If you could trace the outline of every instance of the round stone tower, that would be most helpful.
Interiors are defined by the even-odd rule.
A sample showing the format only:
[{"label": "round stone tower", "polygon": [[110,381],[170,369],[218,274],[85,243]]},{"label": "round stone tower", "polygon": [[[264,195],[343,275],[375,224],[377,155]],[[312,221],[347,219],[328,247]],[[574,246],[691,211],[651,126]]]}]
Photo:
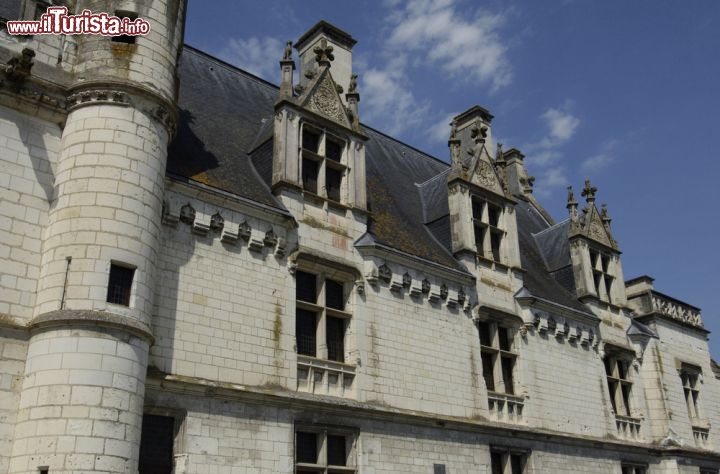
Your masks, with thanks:
[{"label": "round stone tower", "polygon": [[148,351],[153,339],[151,331],[155,263],[158,250],[167,149],[176,115],[176,65],[183,34],[184,0],[78,0],[72,13],[91,12],[146,20],[152,28],[146,36],[129,37],[77,36],[77,61],[68,97],[68,112],[55,173],[55,200],[51,204],[44,240],[35,314],[30,326],[30,341],[9,473],[64,472],[137,473]]}]

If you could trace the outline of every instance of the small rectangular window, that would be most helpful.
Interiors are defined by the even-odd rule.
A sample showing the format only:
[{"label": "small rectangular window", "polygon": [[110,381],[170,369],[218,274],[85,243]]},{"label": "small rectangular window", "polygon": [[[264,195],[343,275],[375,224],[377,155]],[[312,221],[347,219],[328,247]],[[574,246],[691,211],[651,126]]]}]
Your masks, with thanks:
[{"label": "small rectangular window", "polygon": [[326,141],[325,157],[336,162],[341,162],[343,146],[342,144],[333,140],[328,138]]},{"label": "small rectangular window", "polygon": [[493,392],[491,391],[495,391],[493,354],[483,352],[481,355],[483,374],[487,390]]},{"label": "small rectangular window", "polygon": [[344,300],[344,291],[343,284],[339,282],[327,279],[325,284],[326,300],[326,306],[329,308],[336,309],[344,312],[345,307]]},{"label": "small rectangular window", "polygon": [[320,133],[308,128],[303,128],[302,139],[302,148],[317,154],[319,150],[320,137]]},{"label": "small rectangular window", "polygon": [[173,457],[174,429],[175,419],[171,417],[145,414],[142,421],[142,427],[139,458],[139,474],[171,474],[173,471]]},{"label": "small rectangular window", "polygon": [[296,309],[296,335],[297,353],[313,357],[316,357],[316,314],[310,311],[300,309]]},{"label": "small rectangular window", "polygon": [[514,364],[514,357],[501,357],[501,364],[502,368],[503,380],[505,388],[505,393],[510,394],[514,394],[513,368]]},{"label": "small rectangular window", "polygon": [[303,189],[312,193],[317,194],[318,192],[318,162],[310,159],[302,159],[302,175]]},{"label": "small rectangular window", "polygon": [[328,465],[339,466],[347,466],[346,437],[339,435],[327,435],[327,447]]},{"label": "small rectangular window", "polygon": [[500,248],[501,246],[502,234],[498,232],[493,231],[491,234],[491,250],[494,261],[499,262],[501,258]]},{"label": "small rectangular window", "polygon": [[328,316],[326,318],[326,334],[328,354],[328,359],[339,362],[344,362],[344,329],[345,323],[344,319]]},{"label": "small rectangular window", "polygon": [[504,474],[503,463],[503,454],[498,452],[491,452],[491,470],[492,474]]},{"label": "small rectangular window", "polygon": [[480,337],[480,344],[483,346],[492,346],[492,341],[490,325],[483,322],[479,322],[478,325]]},{"label": "small rectangular window", "polygon": [[296,432],[296,462],[300,463],[317,464],[318,458],[318,433],[302,432]]},{"label": "small rectangular window", "polygon": [[473,218],[476,219],[481,220],[482,218],[484,203],[480,201],[473,199],[472,202],[472,210]]},{"label": "small rectangular window", "polygon": [[130,305],[131,290],[135,269],[121,266],[115,264],[111,264],[110,271],[107,295],[106,301],[110,303],[126,306]]},{"label": "small rectangular window", "polygon": [[296,276],[296,299],[315,304],[317,301],[317,280],[316,275],[301,271],[297,271]]},{"label": "small rectangular window", "polygon": [[499,227],[499,222],[501,213],[501,209],[499,207],[492,205],[488,205],[488,221],[490,225],[495,227]]},{"label": "small rectangular window", "polygon": [[[113,36],[111,40],[113,42],[128,44],[135,44],[136,40],[136,36],[132,35],[121,35],[119,36]],[[119,10],[115,12],[115,16],[122,19],[127,17],[132,23],[136,20],[138,16],[136,12],[124,11]]]},{"label": "small rectangular window", "polygon": [[334,169],[330,167],[326,167],[326,188],[327,198],[331,200],[339,202],[340,200],[342,177],[342,171]]}]

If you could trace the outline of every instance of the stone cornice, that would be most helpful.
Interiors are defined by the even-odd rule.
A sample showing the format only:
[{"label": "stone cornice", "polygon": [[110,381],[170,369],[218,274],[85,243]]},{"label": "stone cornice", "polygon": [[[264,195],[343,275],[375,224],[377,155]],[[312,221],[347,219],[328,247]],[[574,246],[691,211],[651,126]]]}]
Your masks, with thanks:
[{"label": "stone cornice", "polygon": [[367,419],[384,422],[409,424],[428,428],[453,430],[534,442],[559,444],[566,446],[615,452],[624,455],[667,456],[682,456],[720,463],[720,453],[689,447],[665,447],[626,440],[593,437],[489,421],[485,419],[451,417],[340,398],[313,395],[291,391],[279,386],[261,386],[257,387],[161,373],[156,370],[149,369],[145,389],[191,396],[210,397],[238,402],[313,412],[323,414]]}]

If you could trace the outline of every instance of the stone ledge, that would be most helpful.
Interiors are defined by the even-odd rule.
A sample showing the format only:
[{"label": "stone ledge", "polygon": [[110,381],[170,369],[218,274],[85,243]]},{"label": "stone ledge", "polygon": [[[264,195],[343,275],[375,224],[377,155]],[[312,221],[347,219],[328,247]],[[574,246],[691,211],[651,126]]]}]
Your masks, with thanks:
[{"label": "stone ledge", "polygon": [[28,326],[29,330],[43,329],[43,328],[77,324],[93,324],[99,326],[115,328],[130,332],[148,341],[149,345],[153,344],[155,340],[150,327],[141,322],[109,312],[104,311],[84,310],[58,310],[42,314],[31,320]]}]

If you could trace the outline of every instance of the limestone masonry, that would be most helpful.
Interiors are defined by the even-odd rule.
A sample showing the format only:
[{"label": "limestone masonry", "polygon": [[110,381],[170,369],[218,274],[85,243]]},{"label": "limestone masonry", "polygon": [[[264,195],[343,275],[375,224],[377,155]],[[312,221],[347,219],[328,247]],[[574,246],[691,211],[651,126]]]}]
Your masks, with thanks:
[{"label": "limestone masonry", "polygon": [[351,61],[355,38],[322,20],[277,57],[279,88],[183,44],[185,3],[180,0],[81,0],[61,2],[9,0],[0,2],[0,22],[35,19],[52,4],[150,22],[147,36],[17,36],[0,29],[0,473],[430,473],[518,473],[717,474],[720,468],[720,371],[710,357],[700,309],[656,290],[648,275],[626,281],[608,209],[596,203],[597,189],[589,182],[568,191],[566,220],[555,222],[536,200],[521,150],[491,147],[493,114],[475,105],[451,121],[447,156],[432,157],[362,124],[358,74]]}]

